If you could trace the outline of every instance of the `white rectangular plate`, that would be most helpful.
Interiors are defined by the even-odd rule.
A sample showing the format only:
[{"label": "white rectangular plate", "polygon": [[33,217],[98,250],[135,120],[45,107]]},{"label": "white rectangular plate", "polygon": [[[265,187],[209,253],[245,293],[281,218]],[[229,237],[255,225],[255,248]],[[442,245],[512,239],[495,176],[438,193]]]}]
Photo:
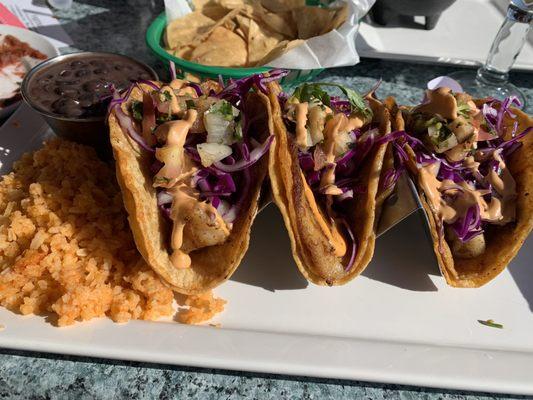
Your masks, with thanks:
[{"label": "white rectangular plate", "polygon": [[[227,310],[214,321],[222,323],[222,328],[186,326],[175,323],[135,321],[122,326],[103,319],[59,329],[51,326],[41,317],[15,315],[1,308],[0,323],[6,327],[0,333],[0,346],[8,348],[205,367],[386,382],[458,389],[533,394],[533,274],[531,270],[533,243],[530,239],[510,266],[497,280],[479,289],[455,289],[447,287],[438,273],[429,243],[418,215],[414,215],[378,239],[375,258],[364,274],[348,285],[331,288],[309,285],[300,275],[292,259],[288,239],[276,207],[270,206],[259,215],[253,228],[251,245],[247,256],[232,279],[217,290],[217,294],[228,300]],[[28,145],[29,131],[17,128],[9,120],[0,131],[0,145],[16,136],[18,144],[9,154],[17,154]],[[504,325],[504,329],[489,328],[478,323],[478,319],[492,319]],[[23,117],[19,112],[12,119]]]},{"label": "white rectangular plate", "polygon": [[[447,10],[443,13],[436,27],[432,30],[426,31],[420,25],[418,29],[401,27],[393,24],[384,27],[374,24],[362,23],[357,40],[357,49],[360,56],[365,57],[465,65],[476,65],[484,62],[486,58],[493,40],[504,19],[509,0],[458,0]],[[531,31],[522,51],[514,65],[515,69],[533,70],[533,31]]]}]

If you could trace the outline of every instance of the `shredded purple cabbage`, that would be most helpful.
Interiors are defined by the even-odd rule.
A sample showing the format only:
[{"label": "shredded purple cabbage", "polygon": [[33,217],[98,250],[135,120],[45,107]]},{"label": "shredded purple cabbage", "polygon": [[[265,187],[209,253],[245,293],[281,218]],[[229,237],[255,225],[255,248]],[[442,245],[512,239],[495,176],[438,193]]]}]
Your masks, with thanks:
[{"label": "shredded purple cabbage", "polygon": [[289,71],[280,69],[274,69],[265,74],[256,74],[236,80],[230,79],[228,83],[217,96],[218,97],[226,100],[235,105],[247,94],[254,85],[263,93],[267,94],[268,92],[266,84],[273,81],[279,80],[285,76],[288,75]]},{"label": "shredded purple cabbage", "polygon": [[154,90],[156,91],[160,90],[160,87],[158,85],[151,81],[149,80],[141,79],[137,81],[137,84],[141,83],[149,86]]},{"label": "shredded purple cabbage", "polygon": [[352,268],[354,264],[355,259],[357,252],[357,241],[354,234],[346,220],[343,219],[343,223],[347,231],[350,238],[351,246],[352,247],[351,252],[350,258],[346,266],[345,267],[345,272],[349,272]]},{"label": "shredded purple cabbage", "polygon": [[464,217],[459,219],[451,225],[452,230],[453,229],[459,240],[466,242],[470,240],[476,236],[483,233],[482,224],[479,207],[477,204],[468,209]]},{"label": "shredded purple cabbage", "polygon": [[250,168],[254,164],[268,151],[272,142],[274,137],[273,135],[269,135],[263,144],[258,146],[248,153],[240,160],[231,164],[221,162],[216,162],[212,165],[218,170],[229,173],[239,171]]},{"label": "shredded purple cabbage", "polygon": [[202,96],[203,94],[201,87],[196,83],[192,82],[188,82],[187,85],[188,86],[194,89],[198,97]]},{"label": "shredded purple cabbage", "polygon": [[169,61],[169,68],[170,76],[171,80],[175,80],[177,77],[175,62],[173,61]]}]

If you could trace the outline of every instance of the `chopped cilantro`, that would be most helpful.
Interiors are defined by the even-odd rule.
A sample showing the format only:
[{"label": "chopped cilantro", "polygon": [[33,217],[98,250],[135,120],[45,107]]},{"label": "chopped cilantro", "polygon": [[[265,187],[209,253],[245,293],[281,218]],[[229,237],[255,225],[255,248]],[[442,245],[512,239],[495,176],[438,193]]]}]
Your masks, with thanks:
[{"label": "chopped cilantro", "polygon": [[141,101],[133,100],[131,104],[131,109],[132,115],[135,120],[141,121],[143,117],[143,104]]},{"label": "chopped cilantro", "polygon": [[337,87],[346,95],[352,107],[352,111],[358,111],[364,114],[371,111],[366,107],[363,97],[359,93],[352,89],[343,87],[342,85],[328,83],[327,85]]},{"label": "chopped cilantro", "polygon": [[223,99],[220,103],[218,110],[224,117],[225,119],[229,121],[233,120],[234,116],[233,113],[233,109],[232,105],[228,102],[224,100]]},{"label": "chopped cilantro", "polygon": [[371,110],[367,107],[363,98],[359,93],[354,90],[335,83],[321,82],[316,83],[303,84],[294,91],[293,96],[301,102],[308,102],[314,99],[318,100],[327,106],[330,106],[331,102],[331,97],[326,91],[321,88],[323,86],[335,87],[341,90],[342,92],[347,98],[350,103],[352,112],[359,112],[366,116],[371,116],[372,114]]},{"label": "chopped cilantro", "polygon": [[439,133],[438,140],[440,141],[444,141],[450,137],[453,133],[447,125],[443,125],[440,123],[439,122],[440,127],[436,128],[439,129]]},{"label": "chopped cilantro", "polygon": [[459,115],[464,117],[465,118],[469,118],[470,116],[471,110],[469,105],[465,103],[458,105],[457,111]]},{"label": "chopped cilantro", "polygon": [[210,107],[209,112],[220,114],[225,120],[229,121],[233,121],[239,112],[236,108],[232,106],[232,104],[225,100],[220,100],[214,104]]},{"label": "chopped cilantro", "polygon": [[173,98],[172,97],[170,92],[166,90],[167,91],[162,92],[163,97],[164,101],[169,101]]},{"label": "chopped cilantro", "polygon": [[309,102],[316,99],[323,103],[325,105],[329,107],[331,98],[327,92],[320,88],[320,84],[311,84],[305,83],[294,90],[292,97],[297,99],[301,102]]},{"label": "chopped cilantro", "polygon": [[353,112],[359,112],[366,116],[372,116],[372,111],[366,106],[365,101],[361,95],[354,90],[335,83],[323,82],[318,82],[316,83],[306,83],[296,88],[292,96],[293,98],[297,99],[301,102],[308,102],[316,100],[329,107],[331,104],[331,96],[321,86],[326,86],[335,87],[341,90],[349,101]]},{"label": "chopped cilantro", "polygon": [[438,132],[438,136],[430,133],[431,138],[433,143],[437,144],[444,141],[448,139],[453,132],[451,130],[447,125],[437,118],[433,117],[425,123],[427,128],[434,128],[435,131]]},{"label": "chopped cilantro", "polygon": [[159,114],[156,119],[156,122],[159,124],[172,120],[172,114],[170,113],[166,114]]},{"label": "chopped cilantro", "polygon": [[428,127],[433,125],[437,126],[436,125],[441,122],[440,121],[438,118],[434,117],[432,117],[432,118],[425,122],[425,126]]},{"label": "chopped cilantro", "polygon": [[190,99],[185,101],[187,109],[195,109],[197,108],[193,100]]},{"label": "chopped cilantro", "polygon": [[494,328],[503,329],[503,325],[498,323],[496,323],[491,319],[485,321],[483,320],[478,320],[479,323],[486,326]]},{"label": "chopped cilantro", "polygon": [[234,135],[233,136],[235,141],[240,142],[243,140],[243,136],[242,121],[239,119],[236,124],[235,127]]}]

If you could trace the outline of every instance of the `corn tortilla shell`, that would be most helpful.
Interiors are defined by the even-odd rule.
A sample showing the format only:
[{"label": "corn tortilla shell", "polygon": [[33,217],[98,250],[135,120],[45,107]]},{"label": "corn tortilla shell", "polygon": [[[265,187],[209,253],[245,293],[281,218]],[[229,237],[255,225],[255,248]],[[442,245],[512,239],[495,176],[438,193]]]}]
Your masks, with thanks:
[{"label": "corn tortilla shell", "polygon": [[[190,253],[192,263],[189,269],[176,269],[170,261],[168,247],[171,224],[161,215],[157,205],[156,192],[152,185],[152,175],[150,171],[152,156],[138,146],[121,128],[113,112],[109,118],[110,137],[116,164],[117,178],[121,188],[130,226],[138,249],[145,260],[175,291],[185,294],[198,294],[215,287],[229,278],[238,266],[248,248],[251,225],[256,215],[261,187],[267,172],[268,156],[264,157],[250,168],[251,178],[251,185],[243,203],[242,209],[233,225],[230,235],[223,244],[200,249]],[[268,119],[268,110],[270,106],[267,99],[264,95],[253,93],[246,98],[246,106],[249,111],[262,117],[250,126],[258,132],[257,137],[263,140],[269,135],[271,125]],[[139,90],[133,90],[131,99],[142,99]]]},{"label": "corn tortilla shell", "polygon": [[[438,261],[439,267],[448,284],[455,287],[472,288],[482,286],[489,282],[502,272],[516,255],[533,228],[533,156],[533,134],[529,133],[522,140],[523,145],[510,156],[507,165],[516,183],[516,188],[518,196],[516,202],[516,221],[502,226],[488,225],[485,232],[486,248],[485,252],[477,257],[468,259],[464,258],[454,257],[445,238],[440,242],[438,231],[437,214],[433,211],[419,183],[418,187],[421,201],[428,217],[434,252]],[[533,118],[518,110],[514,110],[519,124],[518,133],[533,125]],[[512,121],[508,117],[504,120],[508,128],[512,127]],[[414,165],[414,153],[411,148],[407,148]],[[418,170],[411,165],[410,171],[417,174]]]},{"label": "corn tortilla shell", "polygon": [[[357,254],[353,267],[347,273],[344,269],[352,252],[349,247],[346,255],[341,258],[336,256],[332,247],[328,240],[323,234],[319,225],[315,218],[310,204],[304,194],[306,183],[299,165],[296,146],[291,136],[286,130],[277,96],[281,90],[277,83],[270,83],[269,88],[275,139],[270,149],[269,172],[273,198],[283,217],[290,238],[293,256],[299,269],[306,279],[318,285],[340,285],[349,281],[361,273],[369,263],[373,255],[375,243],[376,207],[376,198],[386,145],[382,145],[374,151],[360,172],[361,182],[367,186],[367,192],[356,197],[350,206],[351,210],[348,222],[358,242]],[[390,133],[390,120],[388,110],[375,100],[372,106],[381,133]]]}]

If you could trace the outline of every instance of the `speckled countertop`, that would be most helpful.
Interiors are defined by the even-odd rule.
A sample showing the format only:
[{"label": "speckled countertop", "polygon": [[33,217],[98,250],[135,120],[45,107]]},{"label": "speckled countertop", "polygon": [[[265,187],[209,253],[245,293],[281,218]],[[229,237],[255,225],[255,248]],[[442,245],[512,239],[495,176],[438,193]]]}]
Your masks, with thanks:
[{"label": "speckled countertop", "polygon": [[[525,398],[429,389],[383,384],[244,373],[149,364],[20,352],[0,349],[0,398],[27,399],[159,398],[164,399],[172,398],[233,399],[241,398],[274,399],[323,399],[327,398],[346,399],[358,398],[379,399],[466,399]],[[139,58],[155,67],[162,75],[166,76],[163,66],[144,45],[144,36],[147,25],[163,10],[163,0],[82,0],[76,2],[68,12],[57,13],[62,24],[78,49],[113,51]],[[379,92],[395,95],[401,103],[416,103],[421,97],[422,90],[426,82],[433,77],[447,74],[456,68],[374,60],[363,60],[358,66],[334,69],[323,73],[322,77],[364,90],[370,88],[378,78],[384,79]],[[515,73],[510,76],[514,83],[523,88],[528,97],[528,112],[533,112],[533,73]]]}]

